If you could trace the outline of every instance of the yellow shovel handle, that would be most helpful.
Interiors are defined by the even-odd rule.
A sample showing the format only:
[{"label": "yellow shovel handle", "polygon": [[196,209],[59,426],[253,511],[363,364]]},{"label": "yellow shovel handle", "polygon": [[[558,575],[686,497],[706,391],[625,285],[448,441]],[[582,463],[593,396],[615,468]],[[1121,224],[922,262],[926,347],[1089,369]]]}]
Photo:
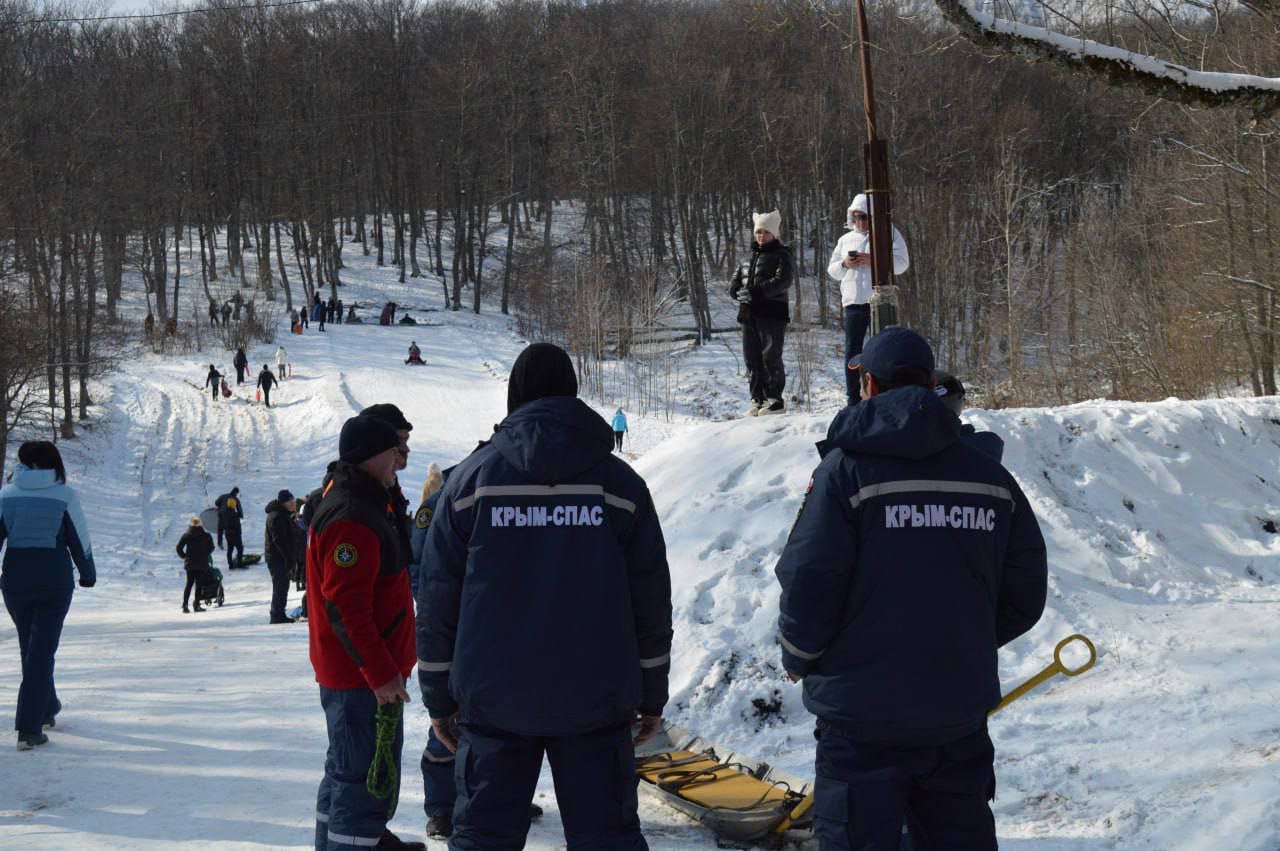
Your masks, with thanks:
[{"label": "yellow shovel handle", "polygon": [[[987,714],[992,715],[1059,673],[1069,677],[1075,677],[1089,670],[1096,663],[1097,653],[1094,644],[1083,634],[1073,634],[1060,641],[1055,647],[1053,663],[1005,696],[997,706]],[[814,796],[811,791],[772,831],[776,834],[782,834],[813,807]],[[1074,641],[1083,642],[1089,653],[1089,659],[1076,668],[1070,668],[1062,660],[1062,650]]]},{"label": "yellow shovel handle", "polygon": [[[1053,663],[1007,694],[987,715],[993,715],[1024,695],[1059,673],[1069,677],[1078,676],[1093,667],[1097,658],[1096,648],[1088,638],[1081,634],[1074,634],[1061,640],[1055,648]],[[1062,650],[1074,641],[1083,642],[1089,653],[1089,658],[1077,668],[1070,668],[1062,661]]]}]

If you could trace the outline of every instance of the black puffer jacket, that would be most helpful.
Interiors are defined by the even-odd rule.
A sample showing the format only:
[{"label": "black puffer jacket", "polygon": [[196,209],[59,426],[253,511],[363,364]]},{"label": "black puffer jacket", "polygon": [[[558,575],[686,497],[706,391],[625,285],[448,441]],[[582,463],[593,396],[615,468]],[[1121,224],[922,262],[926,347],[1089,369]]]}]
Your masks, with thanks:
[{"label": "black puffer jacket", "polygon": [[187,571],[200,572],[209,569],[209,561],[215,546],[212,536],[200,526],[191,526],[181,538],[176,547],[176,552],[184,561],[184,566]]},{"label": "black puffer jacket", "polygon": [[[750,258],[740,263],[732,280],[729,292],[730,297],[740,302],[738,320],[741,324],[755,317],[775,318],[789,321],[788,291],[793,281],[793,262],[790,249],[775,238],[762,247],[752,241]],[[745,302],[738,296],[745,288],[750,298]]]}]

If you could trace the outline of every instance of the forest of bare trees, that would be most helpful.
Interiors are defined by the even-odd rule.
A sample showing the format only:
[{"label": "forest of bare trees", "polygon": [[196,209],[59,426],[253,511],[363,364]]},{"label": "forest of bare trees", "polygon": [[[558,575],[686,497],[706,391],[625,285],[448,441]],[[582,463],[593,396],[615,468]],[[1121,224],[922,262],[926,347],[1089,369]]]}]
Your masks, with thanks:
[{"label": "forest of bare trees", "polygon": [[[140,279],[159,328],[190,324],[234,287],[292,305],[316,292],[338,294],[345,252],[360,251],[403,280],[429,275],[455,309],[495,305],[522,313],[543,334],[626,354],[634,330],[661,303],[705,341],[712,331],[712,305],[746,240],[751,210],[779,208],[803,276],[825,285],[798,287],[793,312],[803,323],[838,323],[838,293],[823,273],[850,199],[861,189],[863,129],[847,4],[807,0],[699,2],[695,0],[597,0],[593,2],[336,0],[217,8],[195,14],[89,21],[21,2],[0,3],[0,436],[37,409],[67,437],[89,401],[88,382],[133,328],[118,323],[121,286]],[[881,131],[890,149],[897,223],[910,242],[913,264],[904,281],[908,322],[930,336],[949,367],[981,385],[996,404],[1060,403],[1103,395],[1140,399],[1201,395],[1234,386],[1275,394],[1280,214],[1280,129],[1272,119],[1175,105],[1059,70],[999,57],[958,38],[932,5],[901,2],[871,8]],[[1204,63],[1280,74],[1280,44],[1274,19],[1242,9],[1201,17]],[[1109,33],[1138,50],[1149,44],[1143,22],[1108,19]],[[558,217],[569,200],[576,208],[572,236]],[[202,259],[183,265],[180,243]]]}]

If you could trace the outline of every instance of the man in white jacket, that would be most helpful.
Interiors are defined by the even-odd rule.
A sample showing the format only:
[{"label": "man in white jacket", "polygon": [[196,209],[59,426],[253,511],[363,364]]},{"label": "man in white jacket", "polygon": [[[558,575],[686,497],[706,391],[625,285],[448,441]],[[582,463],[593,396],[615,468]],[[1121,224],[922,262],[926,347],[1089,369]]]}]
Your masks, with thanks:
[{"label": "man in white jacket", "polygon": [[[840,281],[845,335],[845,357],[842,371],[845,375],[848,404],[855,404],[860,398],[859,382],[856,373],[848,368],[849,362],[862,351],[864,339],[870,323],[869,298],[872,292],[869,201],[867,194],[858,194],[848,209],[846,225],[848,231],[838,240],[829,263],[828,273],[831,278]],[[893,237],[892,247],[894,276],[903,274],[909,268],[909,258],[906,243],[896,226],[891,226]]]}]

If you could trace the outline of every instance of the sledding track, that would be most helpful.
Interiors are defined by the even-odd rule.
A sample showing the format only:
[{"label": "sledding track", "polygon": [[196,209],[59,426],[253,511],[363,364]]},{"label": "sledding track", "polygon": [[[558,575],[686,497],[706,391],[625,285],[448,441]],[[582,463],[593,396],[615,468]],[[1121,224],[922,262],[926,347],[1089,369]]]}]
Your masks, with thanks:
[{"label": "sledding track", "polygon": [[[431,461],[448,466],[467,454],[505,413],[505,377],[493,364],[510,364],[521,346],[505,323],[463,314],[431,329],[348,327],[283,339],[295,370],[273,394],[271,409],[253,401],[253,383],[236,386],[228,352],[165,359],[144,355],[99,395],[103,421],[77,445],[68,443],[68,469],[86,504],[100,575],[98,587],[77,593],[58,657],[58,688],[66,707],[50,746],[26,755],[0,744],[0,847],[75,849],[311,847],[315,788],[321,773],[325,735],[308,657],[305,627],[266,625],[270,583],[263,567],[224,573],[227,604],[203,614],[179,613],[183,573],[173,548],[192,515],[237,484],[245,503],[244,539],[247,551],[261,550],[264,505],[284,486],[301,495],[320,483],[326,464],[336,453],[339,425],[360,408],[378,402],[396,402],[415,425],[410,466],[401,478],[412,499]],[[422,837],[421,779],[416,766],[428,725],[414,689],[408,713],[401,806],[393,828],[407,837]],[[646,802],[643,813],[651,847],[664,851],[708,846],[706,835],[673,812]],[[12,711],[17,678],[12,626],[0,623],[0,713]],[[531,832],[529,848],[562,846],[562,830],[547,774],[537,799],[548,814]],[[199,388],[211,358],[229,379],[235,397],[214,402]],[[417,339],[429,366],[403,366],[408,339]],[[274,361],[273,344],[249,351],[251,366]]]}]

